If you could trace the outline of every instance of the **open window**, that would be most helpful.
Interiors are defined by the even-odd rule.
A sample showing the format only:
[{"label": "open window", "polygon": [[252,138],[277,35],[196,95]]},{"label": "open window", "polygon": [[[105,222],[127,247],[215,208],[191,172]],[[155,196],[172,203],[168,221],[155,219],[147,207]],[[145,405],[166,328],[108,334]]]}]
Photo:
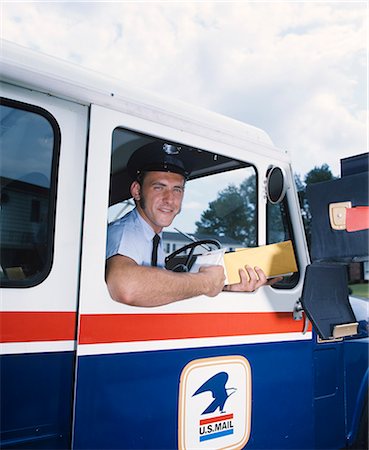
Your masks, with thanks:
[{"label": "open window", "polygon": [[[233,250],[238,247],[249,247],[256,246],[258,242],[257,233],[257,175],[254,167],[244,162],[213,153],[197,148],[187,147],[178,143],[184,156],[191,159],[192,171],[186,184],[182,211],[175,219],[170,227],[163,232],[163,249],[169,254],[195,240],[216,239],[226,250]],[[155,140],[155,138],[118,128],[113,132],[109,218],[109,222],[116,220],[134,208],[134,203],[129,192],[130,185],[132,181],[126,169],[127,162],[131,155],[140,147]]]}]

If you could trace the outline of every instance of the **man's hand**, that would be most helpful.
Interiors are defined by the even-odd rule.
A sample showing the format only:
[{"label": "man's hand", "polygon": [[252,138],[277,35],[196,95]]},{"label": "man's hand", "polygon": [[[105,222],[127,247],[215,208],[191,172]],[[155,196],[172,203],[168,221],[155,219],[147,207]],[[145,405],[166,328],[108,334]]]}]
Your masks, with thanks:
[{"label": "man's hand", "polygon": [[239,269],[240,283],[225,286],[224,289],[225,291],[240,292],[252,292],[262,286],[267,285],[271,285],[282,280],[283,277],[276,277],[269,280],[267,279],[265,274],[262,269],[256,266],[253,270],[251,266],[246,265],[244,269]]},{"label": "man's hand", "polygon": [[217,265],[210,265],[208,266],[201,266],[198,273],[204,277],[205,286],[205,290],[204,294],[210,297],[213,297],[217,295],[223,290],[225,281],[225,276],[223,266]]}]

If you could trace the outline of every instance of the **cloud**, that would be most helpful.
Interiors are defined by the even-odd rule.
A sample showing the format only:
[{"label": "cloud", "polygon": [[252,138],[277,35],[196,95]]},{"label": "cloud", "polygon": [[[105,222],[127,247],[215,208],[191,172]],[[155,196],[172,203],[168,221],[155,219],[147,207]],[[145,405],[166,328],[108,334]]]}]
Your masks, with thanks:
[{"label": "cloud", "polygon": [[[305,164],[307,168],[304,173],[310,168],[314,166],[320,166],[326,161],[335,173],[339,175],[339,159],[351,155],[366,151],[366,128],[364,118],[356,117],[341,103],[337,97],[332,94],[322,93],[316,93],[309,101],[304,104],[304,110],[300,111],[299,117],[295,120],[293,129],[289,138],[290,142],[290,147],[294,150],[293,155],[294,162],[298,162],[298,159],[303,153],[308,151],[308,157]],[[302,135],[304,138],[303,145],[299,146],[299,141]],[[330,152],[326,151],[330,148]]]},{"label": "cloud", "polygon": [[176,98],[217,111],[259,127],[267,131],[277,146],[291,151],[297,172],[305,173],[314,166],[327,162],[338,173],[339,157],[366,151],[366,44],[367,23],[366,2],[306,2],[12,2],[3,2],[2,36],[10,40],[83,65],[169,97]]},{"label": "cloud", "polygon": [[189,201],[184,204],[184,209],[194,209],[202,211],[203,209],[202,203],[201,203],[197,201]]}]

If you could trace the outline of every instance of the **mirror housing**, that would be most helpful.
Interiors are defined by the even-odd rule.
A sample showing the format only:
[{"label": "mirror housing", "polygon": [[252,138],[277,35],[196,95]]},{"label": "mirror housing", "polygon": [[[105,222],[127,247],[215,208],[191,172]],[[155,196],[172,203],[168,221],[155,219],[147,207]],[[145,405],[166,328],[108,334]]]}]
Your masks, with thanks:
[{"label": "mirror housing", "polygon": [[266,176],[266,196],[269,202],[273,204],[278,204],[283,201],[287,190],[287,186],[285,172],[282,168],[275,166],[271,166],[268,170]]}]

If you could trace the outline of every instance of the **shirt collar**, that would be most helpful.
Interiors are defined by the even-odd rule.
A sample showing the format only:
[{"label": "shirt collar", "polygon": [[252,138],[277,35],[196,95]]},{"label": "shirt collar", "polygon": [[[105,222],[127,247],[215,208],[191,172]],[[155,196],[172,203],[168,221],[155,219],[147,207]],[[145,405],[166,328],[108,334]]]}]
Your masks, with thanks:
[{"label": "shirt collar", "polygon": [[152,228],[145,220],[140,214],[137,209],[136,207],[133,211],[134,212],[137,219],[140,223],[142,226],[146,239],[150,240],[151,241],[155,235],[156,234],[158,234],[162,240],[162,233],[164,232],[156,233],[155,232]]}]

